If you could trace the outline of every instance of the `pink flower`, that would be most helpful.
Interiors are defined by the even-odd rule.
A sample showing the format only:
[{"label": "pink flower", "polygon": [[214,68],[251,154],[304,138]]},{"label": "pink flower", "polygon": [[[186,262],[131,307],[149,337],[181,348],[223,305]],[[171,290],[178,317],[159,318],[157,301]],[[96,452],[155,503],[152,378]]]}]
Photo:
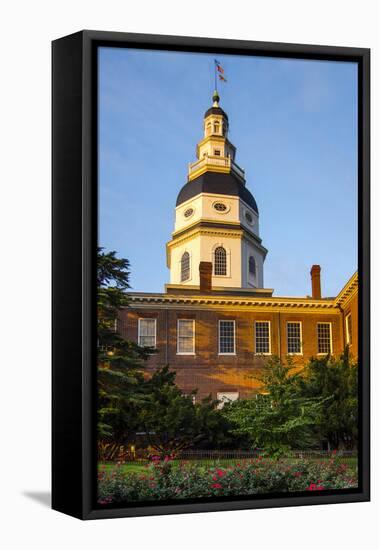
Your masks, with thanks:
[{"label": "pink flower", "polygon": [[217,483],[215,483],[211,485],[211,487],[216,489],[220,489],[222,488],[221,484]]},{"label": "pink flower", "polygon": [[324,486],[315,484],[316,483],[311,483],[307,489],[307,490],[311,491],[315,491],[324,490],[325,488]]},{"label": "pink flower", "polygon": [[296,477],[299,477],[303,474],[301,472],[297,471],[295,472],[294,473],[295,478]]}]

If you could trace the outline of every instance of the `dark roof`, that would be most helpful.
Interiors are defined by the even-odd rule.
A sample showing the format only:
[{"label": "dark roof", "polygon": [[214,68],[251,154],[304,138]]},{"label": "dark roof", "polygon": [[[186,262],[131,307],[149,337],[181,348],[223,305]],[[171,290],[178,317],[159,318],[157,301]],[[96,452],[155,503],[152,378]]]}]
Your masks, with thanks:
[{"label": "dark roof", "polygon": [[211,114],[221,115],[224,116],[228,121],[228,117],[226,113],[219,107],[211,107],[205,112],[204,117],[205,118]]},{"label": "dark roof", "polygon": [[258,208],[255,200],[253,196],[245,186],[237,177],[230,173],[218,173],[208,171],[184,185],[178,195],[176,205],[177,206],[201,193],[220,194],[240,197],[245,203],[258,213]]}]

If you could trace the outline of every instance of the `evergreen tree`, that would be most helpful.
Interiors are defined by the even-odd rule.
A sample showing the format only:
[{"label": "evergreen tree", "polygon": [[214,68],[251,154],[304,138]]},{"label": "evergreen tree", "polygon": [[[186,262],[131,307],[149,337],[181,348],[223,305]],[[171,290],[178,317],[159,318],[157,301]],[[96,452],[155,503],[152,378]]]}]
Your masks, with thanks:
[{"label": "evergreen tree", "polygon": [[247,435],[253,448],[263,449],[270,452],[271,456],[280,454],[292,449],[305,449],[316,445],[313,428],[318,419],[320,410],[326,405],[328,398],[317,395],[308,397],[300,394],[298,383],[301,373],[293,373],[294,367],[289,359],[285,365],[278,357],[274,357],[264,365],[260,376],[256,378],[262,383],[261,392],[256,399],[239,400],[224,406],[223,413],[235,426],[234,433]]},{"label": "evergreen tree", "polygon": [[117,258],[114,251],[105,253],[99,247],[97,261],[97,295],[98,363],[98,438],[110,438],[114,441],[121,443],[135,427],[135,407],[143,398],[143,371],[146,359],[153,350],[139,347],[136,343],[124,340],[117,331],[117,324],[119,309],[128,305],[126,291],[129,287],[129,260]]},{"label": "evergreen tree", "polygon": [[315,436],[319,441],[327,441],[330,448],[337,449],[341,447],[350,449],[356,448],[358,439],[358,365],[351,361],[347,348],[344,353],[338,359],[328,356],[311,360],[303,373],[303,377],[299,379],[299,394],[306,398],[323,397],[329,397],[325,406],[318,411],[317,421],[314,426]]},{"label": "evergreen tree", "polygon": [[209,398],[204,399],[199,403],[193,404],[194,391],[189,395],[185,395],[175,383],[175,372],[169,370],[168,365],[157,370],[150,379],[145,382],[146,392],[146,400],[141,407],[138,416],[141,428],[145,432],[148,443],[160,456],[170,455],[175,456],[184,450],[192,447],[202,441],[206,440],[212,442],[215,438],[219,445],[227,436],[229,424],[215,407],[217,403]]}]

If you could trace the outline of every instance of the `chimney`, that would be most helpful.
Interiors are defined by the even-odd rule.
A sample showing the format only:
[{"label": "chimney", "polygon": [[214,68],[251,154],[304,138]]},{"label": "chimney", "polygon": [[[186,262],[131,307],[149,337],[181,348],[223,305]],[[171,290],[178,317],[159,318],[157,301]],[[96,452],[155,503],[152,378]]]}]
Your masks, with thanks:
[{"label": "chimney", "polygon": [[210,293],[212,290],[212,262],[207,262],[203,261],[199,263],[200,283],[200,292],[205,293]]},{"label": "chimney", "polygon": [[313,265],[310,272],[311,276],[312,288],[312,298],[315,299],[321,299],[321,282],[320,275],[321,269],[320,265]]}]

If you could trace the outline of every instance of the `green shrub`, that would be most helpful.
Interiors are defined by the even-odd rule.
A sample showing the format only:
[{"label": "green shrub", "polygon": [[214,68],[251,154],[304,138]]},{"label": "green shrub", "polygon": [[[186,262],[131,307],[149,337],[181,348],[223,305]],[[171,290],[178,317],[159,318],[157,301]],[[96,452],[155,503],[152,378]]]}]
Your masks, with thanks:
[{"label": "green shrub", "polygon": [[98,475],[98,502],[103,505],[128,501],[150,501],[166,499],[179,499],[222,496],[238,496],[284,492],[317,491],[353,488],[357,487],[357,472],[332,458],[326,461],[299,460],[295,462],[284,459],[274,460],[262,457],[252,460],[246,461],[227,467],[214,467],[208,468],[192,463],[183,462],[179,465],[174,465],[170,458],[163,459],[154,461],[145,473],[122,473],[121,463],[112,470],[101,469]]}]

